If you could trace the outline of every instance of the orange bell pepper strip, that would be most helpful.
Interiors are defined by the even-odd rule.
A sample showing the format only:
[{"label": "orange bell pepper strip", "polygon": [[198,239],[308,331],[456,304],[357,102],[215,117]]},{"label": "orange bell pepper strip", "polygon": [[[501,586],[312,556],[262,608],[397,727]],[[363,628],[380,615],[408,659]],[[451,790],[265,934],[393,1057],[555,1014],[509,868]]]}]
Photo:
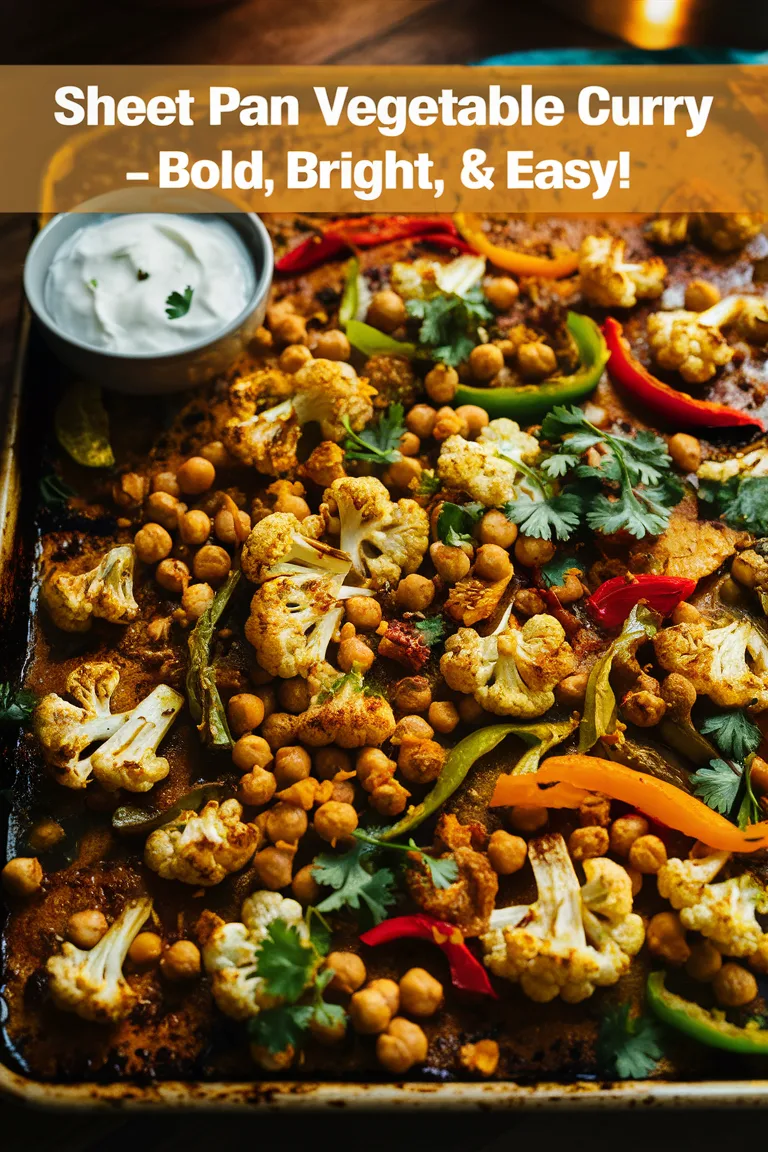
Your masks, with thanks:
[{"label": "orange bell pepper strip", "polygon": [[715,849],[737,853],[750,853],[768,847],[768,820],[739,829],[695,797],[666,782],[616,763],[591,756],[572,754],[548,758],[537,772],[522,776],[504,775],[498,779],[490,806],[577,807],[588,792],[598,792],[628,804],[659,822]]},{"label": "orange bell pepper strip", "polygon": [[454,221],[461,236],[478,252],[484,255],[497,267],[521,276],[530,276],[551,279],[559,279],[573,274],[578,269],[578,252],[567,251],[553,258],[536,256],[494,244],[483,231],[481,221],[475,213],[459,213],[454,214]]}]

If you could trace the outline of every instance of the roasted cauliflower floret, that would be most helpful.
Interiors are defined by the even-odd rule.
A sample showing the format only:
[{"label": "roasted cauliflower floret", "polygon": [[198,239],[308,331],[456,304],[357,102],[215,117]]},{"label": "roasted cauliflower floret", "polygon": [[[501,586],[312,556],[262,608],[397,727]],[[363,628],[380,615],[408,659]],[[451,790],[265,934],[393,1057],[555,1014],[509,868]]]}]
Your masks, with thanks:
[{"label": "roasted cauliflower floret", "polygon": [[[642,937],[633,921],[622,930],[621,925],[635,913],[620,914],[626,903],[624,896],[610,900],[598,895],[594,902],[603,907],[602,914],[591,909],[584,899],[562,835],[549,835],[530,842],[528,851],[538,890],[535,904],[498,909],[491,915],[490,930],[481,937],[485,964],[494,974],[520,984],[522,991],[532,1000],[544,1003],[559,997],[570,1003],[577,1003],[591,996],[596,987],[613,985],[628,971],[631,957],[642,945]],[[590,900],[590,884],[588,880],[586,898]],[[617,937],[632,950],[627,952]],[[593,895],[597,884],[595,880],[591,889]]]},{"label": "roasted cauliflower floret", "polygon": [[279,577],[266,582],[257,590],[251,601],[250,614],[245,626],[245,637],[254,648],[259,665],[271,675],[286,678],[309,675],[312,668],[324,661],[327,648],[342,619],[343,607],[339,600],[341,589],[338,579],[309,575]]},{"label": "roasted cauliflower floret", "polygon": [[721,252],[732,252],[742,248],[762,230],[766,217],[761,213],[713,213],[697,213],[696,224],[696,231],[703,242]]},{"label": "roasted cauliflower floret", "polygon": [[650,242],[666,247],[676,246],[685,243],[687,239],[691,222],[691,216],[685,213],[662,215],[652,220],[646,225],[645,232],[646,237]]},{"label": "roasted cauliflower floret", "polygon": [[581,887],[582,918],[589,943],[601,948],[606,935],[629,956],[636,956],[645,941],[645,929],[643,919],[633,911],[632,881],[629,875],[623,867],[608,858],[589,858],[582,861],[587,882]]},{"label": "roasted cauliflower floret", "polygon": [[559,622],[552,616],[541,614],[530,617],[521,628],[509,623],[509,610],[493,634],[482,637],[472,628],[461,628],[446,641],[440,669],[449,687],[472,695],[481,706],[494,714],[530,718],[542,716],[554,703],[553,687],[576,668],[576,659]]},{"label": "roasted cauliflower floret", "polygon": [[487,507],[497,507],[516,499],[520,489],[533,498],[540,494],[533,490],[527,491],[524,471],[518,464],[528,465],[536,461],[540,450],[535,438],[522,431],[514,421],[503,418],[492,421],[483,430],[477,441],[469,441],[458,435],[449,436],[444,442],[437,462],[437,472],[445,487],[464,492]]},{"label": "roasted cauliflower floret", "polygon": [[346,477],[335,481],[325,493],[324,500],[333,509],[337,509],[340,527],[339,545],[342,552],[349,556],[356,572],[362,577],[368,576],[378,588],[387,583],[396,584],[402,576],[416,571],[421,564],[429,543],[429,522],[427,514],[414,499],[404,498],[394,503],[382,482],[373,477]]},{"label": "roasted cauliflower floret", "polygon": [[309,708],[298,717],[296,736],[299,741],[313,747],[336,744],[344,748],[378,746],[391,736],[395,728],[395,719],[390,705],[383,697],[366,691],[362,676],[354,671],[340,676],[325,686],[316,685],[318,689],[312,697]]},{"label": "roasted cauliflower floret", "polygon": [[761,604],[763,610],[768,616],[768,537],[756,541],[752,547],[741,552],[734,558],[731,569],[731,574],[733,578],[756,594]]},{"label": "roasted cauliflower floret", "polygon": [[257,825],[241,822],[243,808],[237,800],[229,799],[220,805],[214,800],[207,803],[199,813],[192,810],[183,811],[168,824],[155,829],[148,837],[145,846],[144,859],[145,865],[165,880],[175,880],[198,887],[210,887],[220,883],[229,875],[244,868],[259,846],[262,837]]},{"label": "roasted cauliflower floret", "polygon": [[756,712],[768,709],[768,644],[749,620],[735,620],[725,625],[713,626],[700,621],[672,626],[658,632],[653,641],[657,660],[664,671],[682,673],[694,686],[698,694],[708,695],[713,702],[724,707],[749,707]]},{"label": "roasted cauliflower floret", "polygon": [[217,1007],[226,1015],[241,1022],[257,1015],[262,1009],[275,1006],[279,1001],[263,992],[263,981],[257,975],[258,953],[273,921],[280,920],[297,929],[303,940],[308,940],[309,934],[299,902],[270,891],[259,891],[248,897],[242,905],[240,922],[225,923],[217,919],[203,944],[203,962],[211,981],[212,993]]},{"label": "roasted cauliflower floret", "polygon": [[52,999],[58,1008],[75,1013],[85,1020],[103,1023],[115,1023],[127,1017],[139,998],[124,977],[122,970],[128,950],[152,910],[152,900],[145,898],[127,902],[123,911],[96,945],[90,950],[80,949],[67,940],[63,943],[60,953],[49,958],[46,965]]},{"label": "roasted cauliflower floret", "polygon": [[756,344],[764,344],[768,338],[768,307],[760,298],[734,295],[725,297],[703,312],[692,312],[681,310],[653,313],[648,317],[647,328],[651,352],[659,365],[664,368],[678,371],[686,382],[696,384],[706,383],[715,373],[717,368],[730,362],[734,353],[720,329],[732,325],[740,337]]},{"label": "roasted cauliflower floret", "polygon": [[722,460],[706,460],[696,472],[699,479],[715,481],[719,483],[724,483],[733,476],[768,476],[768,448],[759,448],[740,455]]},{"label": "roasted cauliflower floret", "polygon": [[599,306],[628,308],[634,306],[638,299],[655,298],[662,295],[667,268],[659,256],[637,263],[628,263],[624,261],[625,243],[622,239],[611,237],[588,236],[582,242],[579,253],[579,274],[582,294],[589,303]]},{"label": "roasted cauliflower floret", "polygon": [[717,883],[713,881],[730,857],[728,853],[717,852],[697,859],[669,859],[657,873],[658,892],[679,912],[681,922],[686,929],[699,932],[713,942],[724,955],[744,957],[751,955],[756,951],[764,934],[755,914],[768,912],[768,893],[763,885],[748,873]]},{"label": "roasted cauliflower floret", "polygon": [[135,554],[133,546],[123,545],[109,550],[94,569],[79,575],[71,575],[58,567],[43,578],[41,589],[41,600],[56,626],[66,632],[83,632],[90,629],[93,618],[100,618],[112,623],[127,624],[136,619],[139,609],[133,595],[133,578]]},{"label": "roasted cauliflower floret", "polygon": [[340,551],[303,534],[301,530],[301,523],[294,514],[277,512],[266,516],[254,526],[243,546],[241,557],[241,567],[246,576],[254,583],[260,583],[278,576],[340,576],[342,581],[351,569],[352,562],[349,556]]},{"label": "roasted cauliflower floret", "polygon": [[169,764],[167,758],[157,755],[157,748],[169,730],[185,701],[183,696],[168,685],[158,685],[127,717],[123,725],[90,756],[93,775],[106,790],[115,791],[121,788],[131,792],[146,792],[169,774]]},{"label": "roasted cauliflower floret", "polygon": [[487,931],[498,890],[498,877],[485,854],[477,851],[472,847],[471,828],[461,825],[455,816],[443,813],[436,828],[436,839],[439,845],[445,845],[457,866],[456,880],[443,889],[436,887],[430,871],[421,858],[406,870],[406,880],[410,896],[427,914],[456,925],[460,928],[464,936],[477,936]]},{"label": "roasted cauliflower floret", "polygon": [[42,698],[35,709],[33,720],[35,734],[40,742],[47,763],[55,769],[60,783],[73,788],[84,788],[92,771],[90,757],[81,761],[81,755],[88,747],[113,735],[124,723],[129,713],[112,713],[110,709],[112,697],[119,683],[120,673],[114,665],[104,662],[88,662],[72,671],[66,680],[66,692],[78,702],[73,704],[55,693],[49,693]]}]

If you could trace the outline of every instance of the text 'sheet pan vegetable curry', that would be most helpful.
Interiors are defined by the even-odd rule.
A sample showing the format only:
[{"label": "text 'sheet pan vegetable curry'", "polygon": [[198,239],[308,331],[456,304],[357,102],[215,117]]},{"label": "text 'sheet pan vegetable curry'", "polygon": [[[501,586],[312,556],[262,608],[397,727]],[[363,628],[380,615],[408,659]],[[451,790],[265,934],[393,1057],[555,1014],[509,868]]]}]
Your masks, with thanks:
[{"label": "text 'sheet pan vegetable curry'", "polygon": [[[4,1031],[11,1060],[27,1075],[44,1080],[198,1079],[597,1080],[765,1077],[768,1048],[768,352],[767,244],[759,216],[704,214],[664,218],[271,217],[277,272],[267,318],[246,358],[195,394],[138,400],[61,379],[40,487],[31,651],[22,680],[2,687],[2,721],[14,747],[3,971]],[[180,281],[157,323],[196,323],[197,289]],[[153,283],[145,267],[131,293]]]}]

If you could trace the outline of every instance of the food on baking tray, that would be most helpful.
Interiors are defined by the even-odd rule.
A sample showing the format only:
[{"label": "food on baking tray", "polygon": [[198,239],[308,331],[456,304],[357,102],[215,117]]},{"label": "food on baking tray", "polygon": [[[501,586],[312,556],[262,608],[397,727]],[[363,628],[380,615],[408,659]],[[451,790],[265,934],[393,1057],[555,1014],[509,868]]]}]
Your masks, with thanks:
[{"label": "food on baking tray", "polygon": [[768,973],[768,445],[768,310],[761,273],[766,247],[759,218],[698,216],[649,221],[445,218],[270,219],[279,270],[266,320],[245,360],[173,409],[104,393],[115,467],[88,468],[87,423],[41,485],[38,604],[25,679],[2,686],[0,723],[19,732],[10,856],[1,876],[10,911],[5,931],[5,1032],[18,1064],[39,1077],[547,1078],[737,1075],[716,1053],[767,1054],[763,977]]}]

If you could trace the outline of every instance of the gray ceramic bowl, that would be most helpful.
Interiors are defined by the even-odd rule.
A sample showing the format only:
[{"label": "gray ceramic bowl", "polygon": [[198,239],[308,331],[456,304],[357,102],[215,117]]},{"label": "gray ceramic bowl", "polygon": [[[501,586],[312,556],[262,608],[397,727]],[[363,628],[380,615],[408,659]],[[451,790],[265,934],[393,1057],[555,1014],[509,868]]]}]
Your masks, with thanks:
[{"label": "gray ceramic bowl", "polygon": [[[233,211],[229,201],[207,192],[181,192],[171,201],[165,193],[161,201],[153,189],[134,189],[104,194],[81,205],[77,212],[57,214],[39,233],[29,249],[24,268],[24,287],[28,302],[46,340],[60,360],[82,377],[114,390],[138,394],[166,393],[198,386],[223,371],[242,353],[264,318],[274,267],[271,239],[258,215]],[[253,258],[254,278],[250,297],[244,309],[218,334],[173,353],[128,355],[94,347],[69,334],[53,322],[45,306],[44,289],[48,269],[60,245],[84,225],[82,213],[108,213],[122,210],[151,212],[161,210],[189,214],[202,211],[215,212],[225,218],[238,233]]]}]

